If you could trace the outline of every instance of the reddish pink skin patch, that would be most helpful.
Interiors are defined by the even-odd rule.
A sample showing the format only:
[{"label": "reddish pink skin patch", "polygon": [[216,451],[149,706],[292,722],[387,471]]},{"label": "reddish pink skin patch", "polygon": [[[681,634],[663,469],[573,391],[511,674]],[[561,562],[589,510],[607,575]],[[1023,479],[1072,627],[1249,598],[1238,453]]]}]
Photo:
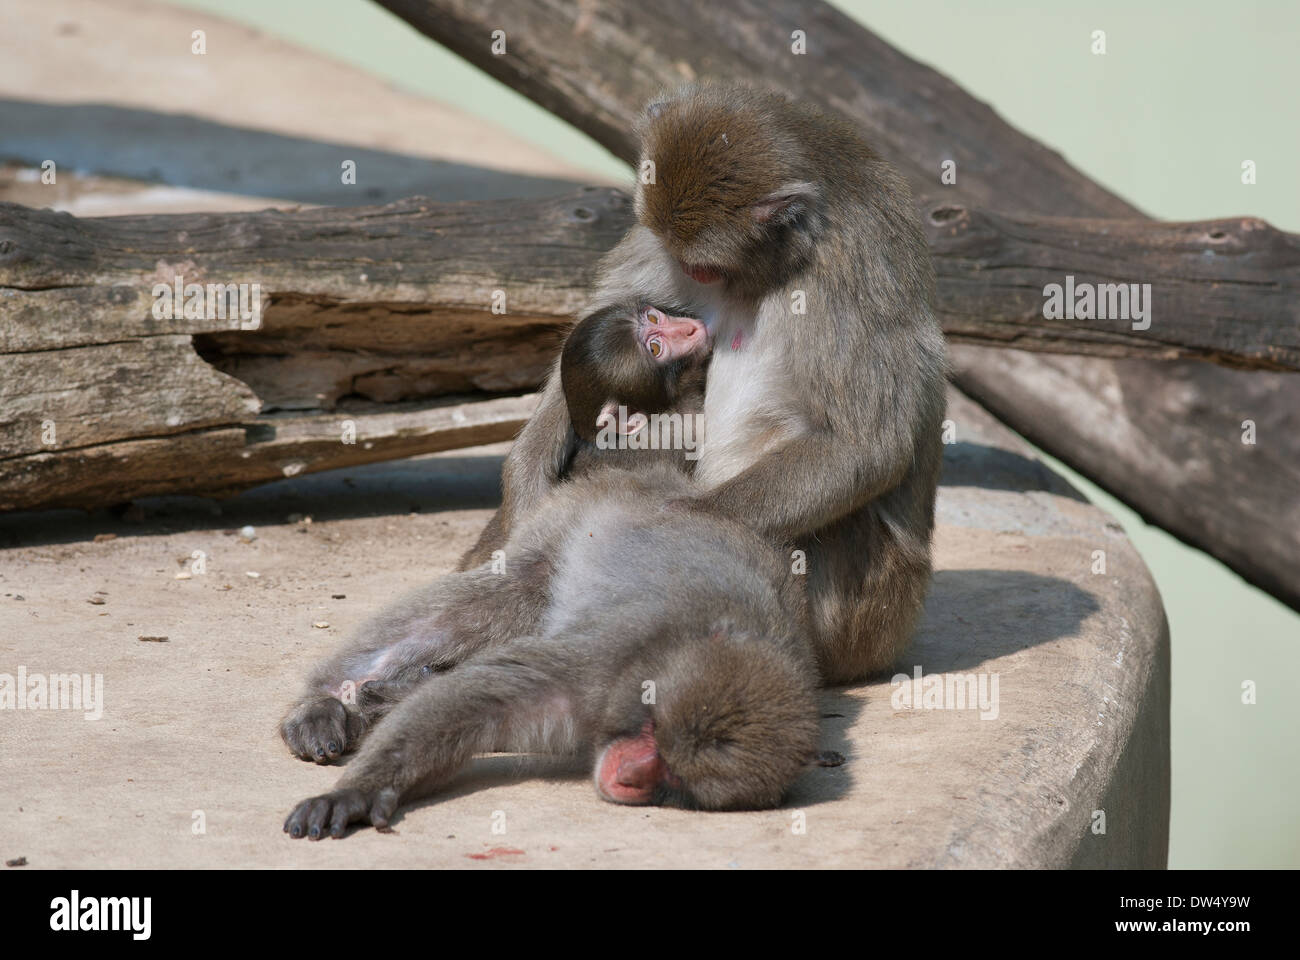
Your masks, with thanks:
[{"label": "reddish pink skin patch", "polygon": [[647,804],[652,802],[655,789],[667,776],[666,766],[658,753],[651,722],[647,721],[638,737],[614,741],[604,753],[598,778],[602,794],[609,800],[629,804]]},{"label": "reddish pink skin patch", "polygon": [[735,351],[739,350],[743,342],[743,331],[737,330],[731,342],[731,349]]},{"label": "reddish pink skin patch", "polygon": [[485,860],[494,859],[499,856],[518,855],[525,855],[525,851],[518,849],[500,847],[496,847],[482,853],[476,853],[464,854],[468,858],[478,860]]}]

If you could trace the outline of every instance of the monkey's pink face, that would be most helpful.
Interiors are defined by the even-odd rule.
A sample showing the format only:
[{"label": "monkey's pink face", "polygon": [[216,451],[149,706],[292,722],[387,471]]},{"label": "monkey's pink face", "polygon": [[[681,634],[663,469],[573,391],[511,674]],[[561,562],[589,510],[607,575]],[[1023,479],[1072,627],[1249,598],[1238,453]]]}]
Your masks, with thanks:
[{"label": "monkey's pink face", "polygon": [[704,323],[696,318],[671,316],[652,306],[640,309],[638,316],[638,336],[646,351],[654,360],[662,364],[694,354],[708,349],[708,333]]},{"label": "monkey's pink face", "polygon": [[655,804],[666,791],[680,788],[680,782],[669,770],[659,752],[654,733],[653,721],[647,720],[638,736],[614,740],[604,749],[597,760],[595,775],[597,791],[602,798],[611,802],[633,805]]}]

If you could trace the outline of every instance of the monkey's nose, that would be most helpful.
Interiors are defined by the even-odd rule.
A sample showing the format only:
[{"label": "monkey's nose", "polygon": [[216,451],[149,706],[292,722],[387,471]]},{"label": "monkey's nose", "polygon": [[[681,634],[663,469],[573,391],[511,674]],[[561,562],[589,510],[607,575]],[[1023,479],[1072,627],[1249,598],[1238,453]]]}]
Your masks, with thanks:
[{"label": "monkey's nose", "polygon": [[657,325],[660,335],[665,336],[674,341],[691,343],[704,336],[706,332],[703,323],[697,319],[684,317],[680,318],[665,316]]}]

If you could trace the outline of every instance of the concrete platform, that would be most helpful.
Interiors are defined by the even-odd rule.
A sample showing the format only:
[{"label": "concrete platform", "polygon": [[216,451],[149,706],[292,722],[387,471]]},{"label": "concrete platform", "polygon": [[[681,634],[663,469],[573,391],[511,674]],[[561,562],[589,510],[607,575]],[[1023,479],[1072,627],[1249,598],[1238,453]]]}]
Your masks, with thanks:
[{"label": "concrete platform", "polygon": [[[652,867],[817,867],[1164,866],[1168,831],[1168,637],[1159,597],[1141,560],[1116,524],[1087,503],[974,404],[954,395],[949,404],[958,442],[949,446],[936,541],[938,571],[916,645],[898,671],[997,678],[997,709],[911,709],[888,678],[823,694],[823,745],[847,756],[843,766],[809,769],[781,810],[714,814],[619,807],[598,801],[584,773],[560,762],[498,756],[481,758],[447,792],[404,808],[390,836],[363,829],[343,841],[293,842],[279,828],[296,800],[331,787],[339,771],[291,759],[275,734],[276,721],[298,688],[305,665],[397,592],[449,568],[483,523],[497,495],[500,447],[285,480],[217,504],[191,498],[144,501],[141,521],[70,512],[0,516],[0,672],[103,674],[102,717],[89,721],[80,710],[0,710],[0,861],[25,856],[32,867]],[[206,554],[206,573],[179,580],[196,550]],[[1097,550],[1105,551],[1106,573],[1093,573]],[[250,543],[235,535],[247,523],[257,531]]]}]

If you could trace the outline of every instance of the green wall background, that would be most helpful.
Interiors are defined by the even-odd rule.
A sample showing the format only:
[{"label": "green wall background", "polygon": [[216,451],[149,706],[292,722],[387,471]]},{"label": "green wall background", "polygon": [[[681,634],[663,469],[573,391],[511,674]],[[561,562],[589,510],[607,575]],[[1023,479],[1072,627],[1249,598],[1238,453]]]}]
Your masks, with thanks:
[{"label": "green wall background", "polygon": [[[906,3],[839,0],[836,5],[913,57],[938,68],[1017,126],[1060,152],[1077,167],[1153,216],[1173,220],[1256,214],[1285,229],[1300,231],[1300,118],[1295,91],[1300,84],[1300,4],[1290,2],[1090,0],[1073,4],[1010,0],[910,0]],[[1173,639],[1173,794],[1170,867],[1298,867],[1300,858],[1300,616],[1245,583],[1222,565],[1155,528],[1049,456],[1047,461],[1122,522],[1156,577],[1167,608]],[[380,75],[400,87],[451,102],[593,170],[615,177],[628,177],[628,168],[584,136],[425,38],[376,5],[362,0],[169,0],[242,21]],[[1257,184],[1240,184],[1240,164],[1247,158],[1257,163]],[[1240,704],[1242,681],[1257,683],[1257,705]],[[1091,33],[1106,31],[1107,55],[1090,53]]]}]

